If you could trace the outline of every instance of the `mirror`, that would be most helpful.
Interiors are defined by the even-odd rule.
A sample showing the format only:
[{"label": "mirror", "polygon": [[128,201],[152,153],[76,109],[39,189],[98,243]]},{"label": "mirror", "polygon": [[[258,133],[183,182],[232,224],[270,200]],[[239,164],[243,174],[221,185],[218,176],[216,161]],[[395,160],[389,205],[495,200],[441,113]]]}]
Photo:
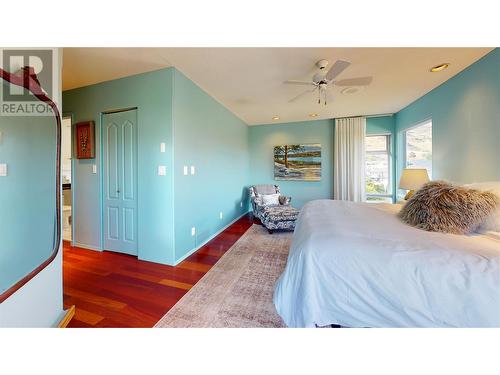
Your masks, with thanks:
[{"label": "mirror", "polygon": [[9,90],[12,86],[23,87],[31,93],[36,103],[50,107],[48,114],[40,115],[16,113],[11,116],[4,113],[0,117],[0,302],[2,302],[49,264],[56,256],[59,248],[61,229],[60,206],[60,140],[61,119],[56,106],[42,91],[33,70],[29,68],[24,68],[18,73],[12,74],[0,69],[1,90]]}]

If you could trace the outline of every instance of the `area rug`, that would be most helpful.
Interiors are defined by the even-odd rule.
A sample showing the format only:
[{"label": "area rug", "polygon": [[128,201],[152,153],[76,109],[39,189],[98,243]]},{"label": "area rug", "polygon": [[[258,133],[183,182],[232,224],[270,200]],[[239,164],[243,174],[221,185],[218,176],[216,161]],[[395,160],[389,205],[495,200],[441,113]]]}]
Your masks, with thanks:
[{"label": "area rug", "polygon": [[266,229],[259,225],[253,225],[209,271],[155,326],[163,328],[202,327],[231,327],[235,328],[286,327],[277,313],[272,301],[275,283],[285,267],[292,236],[291,232],[276,232],[270,235]]}]

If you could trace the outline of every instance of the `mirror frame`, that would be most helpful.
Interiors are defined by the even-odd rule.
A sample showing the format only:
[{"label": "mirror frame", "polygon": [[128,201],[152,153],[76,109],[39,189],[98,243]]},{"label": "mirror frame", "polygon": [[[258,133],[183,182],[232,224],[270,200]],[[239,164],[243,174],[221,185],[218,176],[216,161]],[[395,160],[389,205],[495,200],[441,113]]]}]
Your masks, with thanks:
[{"label": "mirror frame", "polygon": [[43,262],[33,270],[5,291],[0,296],[0,304],[32,279],[52,262],[58,254],[61,243],[61,178],[60,174],[61,154],[61,115],[54,101],[46,95],[42,88],[32,67],[27,66],[15,73],[10,73],[0,68],[0,78],[11,84],[23,87],[29,91],[39,100],[47,104],[51,107],[56,120],[56,158],[55,162],[56,172],[55,178],[56,188],[56,238],[54,242],[54,247],[50,256]]}]

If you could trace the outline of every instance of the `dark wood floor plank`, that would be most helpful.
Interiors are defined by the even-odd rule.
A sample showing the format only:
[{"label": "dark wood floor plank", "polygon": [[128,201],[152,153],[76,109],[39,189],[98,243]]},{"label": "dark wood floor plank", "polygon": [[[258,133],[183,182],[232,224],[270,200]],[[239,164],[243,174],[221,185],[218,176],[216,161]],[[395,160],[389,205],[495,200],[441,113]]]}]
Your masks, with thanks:
[{"label": "dark wood floor plank", "polygon": [[68,327],[75,328],[93,328],[96,327],[86,323],[85,323],[79,320],[75,317],[73,317]]},{"label": "dark wood floor plank", "polygon": [[68,326],[75,328],[98,327],[152,327],[192,286],[196,284],[245,232],[255,221],[250,213],[237,221],[192,255],[175,267],[140,260],[132,256],[108,251],[100,252],[74,247],[68,242],[63,241],[63,266],[64,300],[65,308],[76,305],[76,314]]}]

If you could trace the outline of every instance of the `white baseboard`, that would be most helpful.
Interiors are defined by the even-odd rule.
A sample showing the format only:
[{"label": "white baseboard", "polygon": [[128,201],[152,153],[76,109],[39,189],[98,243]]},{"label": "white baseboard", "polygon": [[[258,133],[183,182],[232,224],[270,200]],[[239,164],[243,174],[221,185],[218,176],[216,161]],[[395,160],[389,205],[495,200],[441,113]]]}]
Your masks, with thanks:
[{"label": "white baseboard", "polygon": [[77,247],[92,250],[101,252],[102,250],[100,247],[96,246],[89,245],[83,244],[76,242],[72,241],[70,246]]},{"label": "white baseboard", "polygon": [[230,226],[247,214],[251,211],[247,211],[235,219],[215,233],[201,244],[190,251],[179,259],[178,260],[174,260],[174,266],[176,266],[180,263],[198,250],[225,230]]}]

